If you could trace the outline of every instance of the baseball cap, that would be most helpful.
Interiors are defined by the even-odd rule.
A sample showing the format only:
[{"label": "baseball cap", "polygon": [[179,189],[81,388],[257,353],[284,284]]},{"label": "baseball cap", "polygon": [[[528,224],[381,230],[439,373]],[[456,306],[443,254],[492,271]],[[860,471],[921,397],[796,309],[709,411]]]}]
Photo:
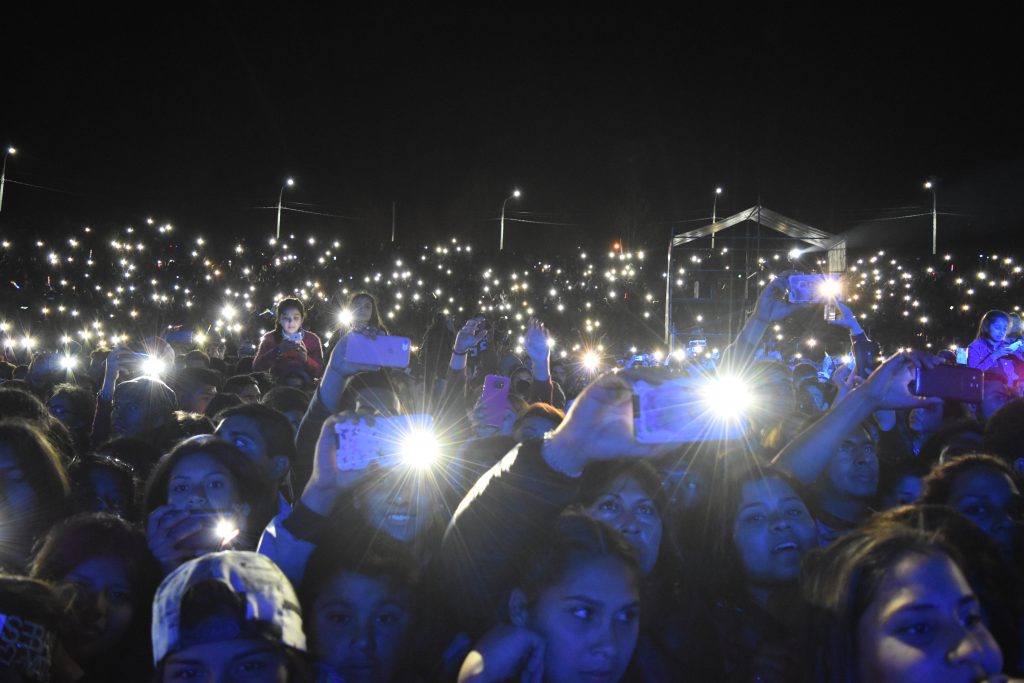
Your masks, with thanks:
[{"label": "baseball cap", "polygon": [[300,603],[290,582],[280,569],[266,556],[251,551],[224,551],[207,554],[183,564],[165,578],[156,593],[153,607],[152,638],[154,661],[157,665],[170,653],[197,644],[254,637],[271,640],[304,651],[307,646],[302,624]]}]

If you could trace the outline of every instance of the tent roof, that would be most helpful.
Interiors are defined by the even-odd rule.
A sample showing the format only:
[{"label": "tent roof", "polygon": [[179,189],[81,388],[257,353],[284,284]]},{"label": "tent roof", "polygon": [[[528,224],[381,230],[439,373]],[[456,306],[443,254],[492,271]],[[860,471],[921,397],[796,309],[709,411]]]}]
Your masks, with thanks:
[{"label": "tent roof", "polygon": [[673,248],[719,232],[749,220],[793,238],[826,250],[840,240],[836,236],[790,218],[764,207],[754,206],[724,219],[675,236],[672,241]]}]

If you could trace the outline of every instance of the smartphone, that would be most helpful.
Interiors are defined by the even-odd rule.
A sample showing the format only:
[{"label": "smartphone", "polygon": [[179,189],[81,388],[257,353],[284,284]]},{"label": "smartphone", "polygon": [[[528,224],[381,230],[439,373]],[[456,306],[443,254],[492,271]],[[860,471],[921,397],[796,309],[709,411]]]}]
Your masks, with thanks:
[{"label": "smartphone", "polygon": [[823,313],[823,317],[824,321],[829,322],[834,321],[838,319],[838,307],[833,303],[826,303],[824,307]]},{"label": "smartphone", "polygon": [[798,274],[789,276],[788,281],[789,299],[790,303],[827,303],[842,300],[842,288],[840,279],[838,275],[819,274]]},{"label": "smartphone", "polygon": [[371,425],[362,420],[357,423],[343,422],[335,424],[336,450],[336,459],[340,471],[362,471],[374,463],[383,468],[393,467],[401,463],[403,459],[402,449],[406,438],[418,431],[433,433],[433,416],[426,414],[385,417],[377,417]]},{"label": "smartphone", "polygon": [[965,347],[956,347],[955,352],[956,363],[959,365],[966,366],[968,363],[968,349]]},{"label": "smartphone", "polygon": [[747,433],[749,422],[742,416],[722,417],[706,391],[711,378],[699,376],[684,376],[654,385],[645,381],[636,381],[633,388],[633,411],[635,440],[640,443],[684,443],[714,440],[731,440],[741,438]]},{"label": "smartphone", "polygon": [[238,534],[238,520],[235,513],[222,510],[193,510],[190,517],[202,519],[202,529],[177,543],[175,547],[183,549],[213,551],[227,549]]},{"label": "smartphone", "polygon": [[395,368],[405,368],[409,366],[411,350],[411,340],[405,337],[382,335],[377,335],[374,339],[359,333],[349,333],[346,338],[345,360],[349,362]]},{"label": "smartphone", "polygon": [[921,396],[935,397],[972,403],[982,403],[984,380],[984,372],[980,370],[956,365],[940,365],[932,369],[917,368],[911,391],[916,395]]},{"label": "smartphone", "polygon": [[483,409],[485,425],[499,428],[503,426],[508,397],[511,390],[511,378],[499,375],[486,375],[484,381],[480,403]]}]

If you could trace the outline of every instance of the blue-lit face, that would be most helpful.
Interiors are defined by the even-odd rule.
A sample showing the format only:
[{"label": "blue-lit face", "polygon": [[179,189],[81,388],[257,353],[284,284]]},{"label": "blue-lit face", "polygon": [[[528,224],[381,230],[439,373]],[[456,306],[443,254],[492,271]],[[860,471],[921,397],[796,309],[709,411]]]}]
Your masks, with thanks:
[{"label": "blue-lit face", "polygon": [[527,626],[545,640],[544,683],[614,683],[622,677],[635,649],[639,630],[639,592],[635,578],[625,563],[618,558],[605,556],[574,562],[557,583],[546,588],[528,608]]},{"label": "blue-lit face", "polygon": [[1009,321],[1005,318],[1000,316],[993,319],[988,328],[988,335],[991,340],[997,342],[1001,341],[1005,338],[1009,325]]},{"label": "blue-lit face", "polygon": [[311,623],[310,651],[316,662],[328,665],[340,674],[347,683],[389,683],[395,680],[407,658],[412,621],[410,598],[406,591],[393,586],[382,578],[351,572],[340,572],[328,581],[318,592],[311,611],[306,617]]},{"label": "blue-lit face", "polygon": [[1004,473],[994,468],[979,466],[960,473],[951,483],[949,505],[972,521],[996,543],[1004,557],[1012,558],[1019,536],[1020,523],[1024,517],[1021,496],[1016,484]]},{"label": "blue-lit face", "polygon": [[793,581],[798,578],[802,558],[817,545],[817,532],[813,519],[803,501],[788,483],[780,479],[769,477],[748,482],[743,487],[733,530],[733,539],[748,582],[754,585],[770,585]]},{"label": "blue-lit face", "polygon": [[830,461],[825,474],[827,488],[835,494],[848,497],[865,499],[874,496],[877,490],[879,475],[879,467],[874,445],[869,436],[863,429],[857,429],[843,439]]},{"label": "blue-lit face", "polygon": [[869,605],[858,621],[854,639],[857,649],[857,681],[877,683],[918,683],[925,681],[948,683],[996,680],[993,676],[1002,670],[1002,657],[998,646],[982,620],[980,605],[958,567],[943,553],[931,555],[907,554],[890,567]]},{"label": "blue-lit face", "polygon": [[658,559],[663,528],[663,521],[655,501],[645,492],[635,478],[624,475],[616,479],[586,510],[587,515],[597,520],[604,522],[621,532],[638,553],[642,571],[646,574],[652,570]]}]

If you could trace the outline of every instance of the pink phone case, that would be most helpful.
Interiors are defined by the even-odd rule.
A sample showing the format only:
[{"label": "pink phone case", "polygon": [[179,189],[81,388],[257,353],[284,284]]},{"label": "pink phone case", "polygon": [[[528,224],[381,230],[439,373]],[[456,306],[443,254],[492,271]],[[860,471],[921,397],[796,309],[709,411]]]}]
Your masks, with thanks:
[{"label": "pink phone case", "polygon": [[373,339],[359,333],[350,333],[346,340],[345,360],[349,362],[396,368],[407,368],[410,362],[411,342],[409,338],[396,336],[380,335]]},{"label": "pink phone case", "polygon": [[511,379],[500,375],[486,375],[482,391],[481,404],[484,412],[485,422],[487,426],[501,427],[504,421],[504,417],[511,385]]}]

